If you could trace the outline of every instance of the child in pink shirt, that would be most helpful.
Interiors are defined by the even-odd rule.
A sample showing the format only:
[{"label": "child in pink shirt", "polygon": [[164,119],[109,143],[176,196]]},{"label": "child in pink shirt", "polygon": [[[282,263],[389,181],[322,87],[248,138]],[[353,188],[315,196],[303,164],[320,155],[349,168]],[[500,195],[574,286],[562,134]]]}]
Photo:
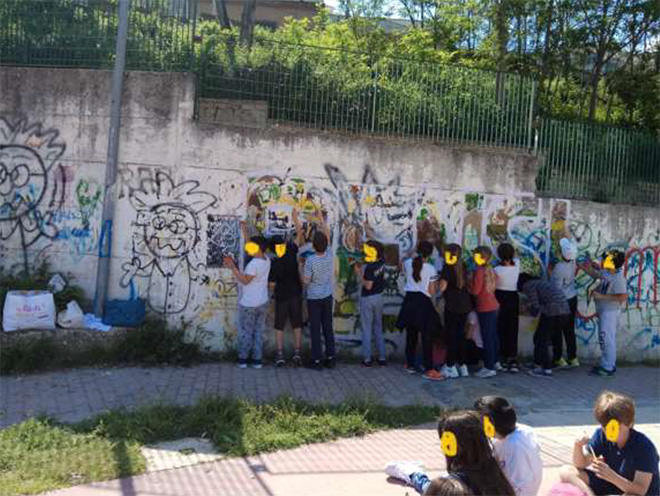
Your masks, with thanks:
[{"label": "child in pink shirt", "polygon": [[477,267],[473,274],[469,288],[470,292],[475,298],[479,324],[483,341],[484,367],[474,375],[484,378],[496,376],[496,369],[502,369],[497,360],[499,349],[499,343],[497,333],[497,319],[499,304],[495,296],[496,284],[496,275],[490,264],[492,257],[492,251],[487,246],[478,246],[472,254]]}]

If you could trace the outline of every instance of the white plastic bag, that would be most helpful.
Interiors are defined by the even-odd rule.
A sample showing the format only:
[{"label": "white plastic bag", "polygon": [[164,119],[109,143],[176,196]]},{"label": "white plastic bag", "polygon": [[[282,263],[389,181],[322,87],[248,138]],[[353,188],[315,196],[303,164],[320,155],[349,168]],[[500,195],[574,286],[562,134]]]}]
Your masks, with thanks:
[{"label": "white plastic bag", "polygon": [[67,305],[66,309],[58,314],[57,321],[58,326],[63,328],[84,327],[83,319],[85,318],[82,310],[76,301],[70,301]]},{"label": "white plastic bag", "polygon": [[52,293],[45,291],[9,291],[6,296],[3,311],[3,327],[4,331],[13,331],[27,329],[55,329],[55,306]]}]

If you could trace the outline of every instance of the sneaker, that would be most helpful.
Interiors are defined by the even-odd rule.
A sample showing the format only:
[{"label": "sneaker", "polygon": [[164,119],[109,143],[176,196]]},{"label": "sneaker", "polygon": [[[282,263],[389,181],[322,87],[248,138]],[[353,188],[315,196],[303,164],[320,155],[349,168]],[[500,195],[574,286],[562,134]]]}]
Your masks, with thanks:
[{"label": "sneaker", "polygon": [[494,364],[494,370],[499,372],[504,370],[504,368],[499,361]]},{"label": "sneaker", "polygon": [[335,358],[333,357],[327,357],[325,361],[325,367],[330,369],[334,369],[336,365]]},{"label": "sneaker", "polygon": [[475,375],[476,377],[481,378],[489,378],[493,377],[497,375],[497,373],[495,370],[486,368],[485,367],[476,372]]},{"label": "sneaker", "polygon": [[387,475],[402,481],[409,485],[412,485],[411,475],[416,472],[425,472],[421,462],[390,462],[385,466],[385,471]]},{"label": "sneaker", "polygon": [[297,350],[295,350],[293,355],[292,360],[294,367],[300,367],[302,364],[302,359],[299,351]]},{"label": "sneaker", "polygon": [[519,373],[520,371],[520,367],[518,363],[514,361],[510,362],[509,362],[507,370],[507,372],[512,373]]},{"label": "sneaker", "polygon": [[553,376],[552,370],[546,369],[544,369],[539,367],[528,371],[529,375],[534,377],[547,378],[552,378]]},{"label": "sneaker", "polygon": [[378,365],[382,367],[386,367],[387,365],[387,361],[384,359],[379,359],[378,361]]},{"label": "sneaker", "polygon": [[609,371],[599,366],[597,366],[592,369],[589,373],[590,375],[602,377],[610,378],[614,377],[616,370],[616,369]]},{"label": "sneaker", "polygon": [[570,369],[574,368],[578,368],[580,365],[579,361],[577,358],[573,358],[575,359],[568,360],[568,364],[566,368]]},{"label": "sneaker", "polygon": [[459,376],[462,377],[469,377],[469,371],[467,365],[463,364],[465,365],[460,365],[458,368]]},{"label": "sneaker", "polygon": [[247,361],[239,361],[238,366],[241,369],[247,369],[248,367]]},{"label": "sneaker", "polygon": [[406,364],[404,364],[403,369],[406,372],[410,374],[415,374],[416,372],[415,368],[410,366]]},{"label": "sneaker", "polygon": [[323,370],[323,365],[321,361],[319,360],[317,360],[312,362],[307,366],[310,368],[314,370],[320,371]]},{"label": "sneaker", "polygon": [[275,366],[278,367],[282,367],[286,364],[283,353],[281,350],[277,352],[275,362]]},{"label": "sneaker", "polygon": [[445,380],[445,376],[441,373],[433,369],[426,371],[423,375],[423,379],[425,379],[435,381],[440,381]]},{"label": "sneaker", "polygon": [[553,365],[554,367],[555,368],[559,370],[568,368],[568,363],[563,357],[558,360],[555,361]]},{"label": "sneaker", "polygon": [[261,361],[253,361],[251,364],[251,368],[256,369],[262,369],[263,366]]},{"label": "sneaker", "polygon": [[457,366],[445,366],[447,365],[443,366],[441,372],[444,377],[450,379],[458,378],[459,376],[459,372],[456,367]]},{"label": "sneaker", "polygon": [[366,367],[371,367],[372,365],[372,360],[363,360],[362,363],[363,366]]}]

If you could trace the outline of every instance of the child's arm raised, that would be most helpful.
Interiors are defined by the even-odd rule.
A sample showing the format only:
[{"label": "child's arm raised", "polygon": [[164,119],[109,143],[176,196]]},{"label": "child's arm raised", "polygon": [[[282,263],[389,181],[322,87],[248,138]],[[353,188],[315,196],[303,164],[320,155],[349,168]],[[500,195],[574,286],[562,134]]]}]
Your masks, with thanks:
[{"label": "child's arm raised", "polygon": [[581,438],[576,440],[574,444],[573,453],[573,463],[577,469],[583,469],[592,463],[594,459],[593,450],[590,449],[591,454],[585,455],[584,451],[584,447],[588,445],[590,439],[587,435]]}]

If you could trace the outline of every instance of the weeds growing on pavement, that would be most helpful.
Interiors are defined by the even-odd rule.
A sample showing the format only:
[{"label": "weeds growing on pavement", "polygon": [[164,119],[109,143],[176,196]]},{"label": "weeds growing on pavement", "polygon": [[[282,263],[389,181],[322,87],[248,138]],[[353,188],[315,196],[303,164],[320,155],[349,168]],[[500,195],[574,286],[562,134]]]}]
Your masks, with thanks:
[{"label": "weeds growing on pavement", "polygon": [[289,398],[282,398],[270,404],[257,404],[232,398],[206,398],[189,407],[160,405],[144,407],[134,411],[115,410],[76,424],[61,424],[45,418],[32,419],[0,431],[0,496],[30,494],[62,487],[138,474],[145,471],[145,461],[140,452],[140,446],[157,442],[189,437],[203,437],[211,440],[221,453],[231,456],[246,456],[341,438],[363,435],[377,430],[418,424],[434,420],[440,412],[437,407],[423,406],[388,407],[368,401],[353,401],[334,406],[314,405]]}]

